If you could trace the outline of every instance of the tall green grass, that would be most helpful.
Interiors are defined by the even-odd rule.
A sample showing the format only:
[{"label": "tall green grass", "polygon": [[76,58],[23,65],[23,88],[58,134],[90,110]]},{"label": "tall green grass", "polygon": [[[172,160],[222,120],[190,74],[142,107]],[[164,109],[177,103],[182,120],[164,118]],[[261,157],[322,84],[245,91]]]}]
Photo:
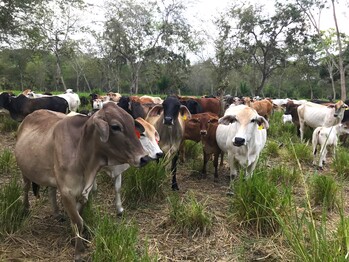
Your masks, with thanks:
[{"label": "tall green grass", "polygon": [[194,235],[198,233],[205,234],[210,233],[213,221],[211,216],[207,209],[205,203],[202,203],[197,200],[192,192],[188,192],[182,199],[178,194],[173,194],[168,197],[169,211],[170,220],[175,226],[178,231],[187,234]]},{"label": "tall green grass", "polygon": [[17,175],[13,175],[10,179],[8,183],[1,186],[0,191],[0,236],[13,233],[20,228],[25,220],[26,215],[21,198],[22,188]]},{"label": "tall green grass", "polygon": [[0,157],[0,173],[5,174],[13,174],[17,172],[17,167],[15,159],[13,153],[9,149],[5,149],[1,152]]},{"label": "tall green grass", "polygon": [[349,160],[349,153],[346,149],[339,147],[336,152],[336,155],[334,159],[333,158],[332,166],[337,174],[346,178],[349,178],[349,164],[348,166]]},{"label": "tall green grass", "polygon": [[168,160],[162,159],[158,163],[154,161],[141,168],[129,168],[123,175],[122,190],[123,196],[126,200],[126,204],[132,207],[136,206],[140,202],[146,202],[154,200],[164,198],[164,187],[169,187],[166,185],[167,179],[167,168]]},{"label": "tall green grass", "polygon": [[157,261],[157,257],[151,257],[148,253],[147,246],[138,249],[138,229],[135,223],[129,222],[122,220],[117,222],[112,218],[106,215],[104,215],[100,220],[96,229],[94,239],[95,249],[92,257],[93,261],[107,261],[116,262],[123,261],[127,262],[140,261]]},{"label": "tall green grass", "polygon": [[12,132],[17,130],[20,123],[14,120],[9,116],[0,116],[0,131],[5,132]]},{"label": "tall green grass", "polygon": [[281,217],[286,212],[290,199],[290,190],[279,190],[275,183],[272,182],[268,177],[266,169],[254,172],[256,173],[250,178],[246,180],[241,171],[240,177],[233,183],[232,187],[234,194],[230,202],[230,211],[239,224],[251,229],[259,235],[267,235],[275,233],[279,230],[279,223],[273,211],[276,210]]},{"label": "tall green grass", "polygon": [[338,186],[336,182],[333,177],[322,175],[316,175],[312,177],[312,178],[310,190],[310,197],[314,202],[315,205],[321,205],[329,210],[333,210],[336,204],[337,199],[338,187]]}]

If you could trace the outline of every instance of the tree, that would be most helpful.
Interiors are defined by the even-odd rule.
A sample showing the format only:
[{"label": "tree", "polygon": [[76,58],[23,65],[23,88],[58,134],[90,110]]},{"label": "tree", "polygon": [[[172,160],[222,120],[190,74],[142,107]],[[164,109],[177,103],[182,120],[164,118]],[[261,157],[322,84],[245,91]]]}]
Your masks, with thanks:
[{"label": "tree", "polygon": [[297,48],[304,40],[304,35],[306,26],[300,12],[293,5],[283,5],[277,2],[275,5],[275,12],[271,17],[261,11],[264,9],[261,6],[233,7],[225,14],[218,25],[218,29],[221,33],[217,42],[221,44],[217,47],[216,57],[223,56],[217,60],[226,59],[225,64],[231,67],[243,69],[245,65],[251,65],[255,68],[258,75],[257,84],[253,95],[260,95],[267,80],[273,73],[277,69],[283,66],[286,59],[288,59]]},{"label": "tree", "polygon": [[[184,17],[185,4],[179,0],[175,0],[170,2],[162,1],[148,1],[120,0],[112,3],[108,6],[109,14],[109,18],[105,26],[105,34],[106,42],[108,52],[118,61],[122,62],[121,58],[125,60],[130,69],[130,94],[138,93],[140,72],[146,61],[159,50],[167,50],[166,54],[173,54],[172,59],[184,59],[187,51],[195,49],[196,45],[191,35],[192,30]],[[162,62],[165,63],[169,56],[165,56]]]},{"label": "tree", "polygon": [[[346,100],[345,72],[346,68],[343,61],[344,52],[343,43],[343,39],[344,35],[339,29],[338,20],[337,22],[336,6],[338,3],[333,0],[295,0],[296,5],[305,15],[308,19],[315,30],[318,36],[327,55],[327,58],[331,60],[331,65],[335,66],[339,71],[340,75],[341,91],[341,100]],[[336,49],[336,56],[333,55],[327,42],[328,38],[324,35],[320,27],[321,18],[321,14],[324,9],[328,9],[332,7],[332,14],[335,26],[335,32],[337,48]]]},{"label": "tree", "polygon": [[84,6],[82,0],[76,0],[72,1],[64,0],[58,0],[54,2],[49,2],[37,9],[33,16],[29,19],[31,24],[28,28],[28,32],[30,32],[27,37],[25,44],[30,47],[33,48],[49,51],[53,53],[56,59],[56,91],[61,83],[64,89],[67,90],[62,72],[62,62],[61,60],[64,55],[69,56],[72,50],[70,46],[74,41],[72,37],[78,33],[83,31],[82,27],[78,22],[79,20],[77,14]]},{"label": "tree", "polygon": [[0,6],[0,44],[2,45],[11,43],[11,40],[14,40],[14,37],[19,37],[28,26],[28,22],[27,17],[29,17],[36,11],[37,7],[41,4],[42,0],[2,0]]}]

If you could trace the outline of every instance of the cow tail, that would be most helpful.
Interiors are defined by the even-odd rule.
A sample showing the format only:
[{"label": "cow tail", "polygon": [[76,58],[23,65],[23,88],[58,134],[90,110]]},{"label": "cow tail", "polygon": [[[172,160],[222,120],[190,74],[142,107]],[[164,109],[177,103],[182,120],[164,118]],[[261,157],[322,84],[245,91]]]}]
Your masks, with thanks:
[{"label": "cow tail", "polygon": [[34,196],[36,196],[37,198],[41,197],[39,196],[39,192],[40,186],[39,185],[33,182],[32,183],[32,188]]}]

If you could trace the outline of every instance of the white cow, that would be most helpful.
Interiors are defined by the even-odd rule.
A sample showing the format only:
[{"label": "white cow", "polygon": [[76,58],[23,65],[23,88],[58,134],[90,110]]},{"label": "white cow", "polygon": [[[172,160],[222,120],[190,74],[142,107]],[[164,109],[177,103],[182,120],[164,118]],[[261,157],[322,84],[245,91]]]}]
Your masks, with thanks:
[{"label": "white cow", "polygon": [[349,126],[346,124],[341,123],[331,127],[317,127],[314,131],[312,137],[312,142],[314,159],[313,164],[316,165],[316,156],[318,145],[320,145],[320,149],[318,166],[322,169],[324,161],[325,163],[326,161],[326,156],[328,151],[326,147],[331,146],[333,147],[333,156],[335,155],[335,151],[338,143],[338,136],[340,135],[349,134]]},{"label": "white cow", "polygon": [[292,115],[288,114],[283,114],[283,122],[284,124],[288,122],[292,123]]},{"label": "white cow", "polygon": [[67,101],[69,106],[69,110],[72,111],[76,112],[81,103],[78,94],[74,93],[72,89],[67,89],[65,93],[57,95],[58,96],[63,98]]},{"label": "white cow", "polygon": [[[146,153],[148,153],[149,157],[154,160],[161,158],[163,156],[163,152],[159,147],[158,143],[160,139],[159,135],[154,126],[150,124],[142,118],[137,118],[136,121],[140,123],[144,128],[146,130],[142,133],[140,133],[140,141]],[[121,198],[121,189],[122,173],[127,170],[131,166],[128,164],[119,165],[107,166],[102,169],[104,171],[110,176],[114,179],[114,185],[116,196],[116,204],[117,214],[120,215],[123,213],[123,210]],[[94,185],[94,190],[98,189],[96,183]]]},{"label": "white cow", "polygon": [[224,116],[219,119],[219,124],[216,133],[216,139],[218,145],[222,151],[228,153],[228,161],[230,168],[230,174],[231,178],[235,177],[238,173],[238,168],[242,167],[246,168],[246,177],[252,176],[254,170],[258,160],[261,151],[265,145],[267,136],[266,130],[269,126],[268,121],[257,113],[256,110],[245,105],[238,105],[236,106],[230,106],[225,112]]},{"label": "white cow", "polygon": [[304,130],[306,125],[312,128],[316,128],[321,126],[328,127],[338,124],[342,121],[344,115],[344,111],[349,107],[341,100],[334,104],[327,106],[314,103],[310,102],[300,105],[297,109],[298,114],[299,118],[300,129],[300,137],[303,142]]}]

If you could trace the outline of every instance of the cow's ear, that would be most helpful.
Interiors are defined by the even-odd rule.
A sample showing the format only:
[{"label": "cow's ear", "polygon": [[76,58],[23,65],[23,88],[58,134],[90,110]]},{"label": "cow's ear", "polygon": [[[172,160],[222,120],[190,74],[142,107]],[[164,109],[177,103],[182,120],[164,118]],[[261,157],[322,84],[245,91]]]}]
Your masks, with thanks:
[{"label": "cow's ear", "polygon": [[155,105],[148,113],[146,117],[146,118],[150,117],[154,117],[159,115],[161,114],[163,110],[163,106],[161,105]]},{"label": "cow's ear", "polygon": [[218,120],[218,122],[219,124],[228,125],[235,122],[236,120],[236,116],[232,115],[227,115],[223,117]]},{"label": "cow's ear", "polygon": [[100,117],[96,116],[95,118],[94,116],[93,122],[100,136],[100,140],[104,143],[108,141],[109,137],[109,126],[107,122],[105,121]]},{"label": "cow's ear", "polygon": [[180,115],[183,119],[184,120],[190,119],[191,118],[191,114],[187,107],[183,105],[181,105],[180,108]]},{"label": "cow's ear", "polygon": [[258,123],[259,126],[265,129],[268,129],[269,128],[269,124],[267,120],[262,116],[258,116],[256,119]]},{"label": "cow's ear", "polygon": [[135,123],[135,129],[141,134],[145,132],[145,128],[144,127],[141,123],[136,120],[134,121]]}]

